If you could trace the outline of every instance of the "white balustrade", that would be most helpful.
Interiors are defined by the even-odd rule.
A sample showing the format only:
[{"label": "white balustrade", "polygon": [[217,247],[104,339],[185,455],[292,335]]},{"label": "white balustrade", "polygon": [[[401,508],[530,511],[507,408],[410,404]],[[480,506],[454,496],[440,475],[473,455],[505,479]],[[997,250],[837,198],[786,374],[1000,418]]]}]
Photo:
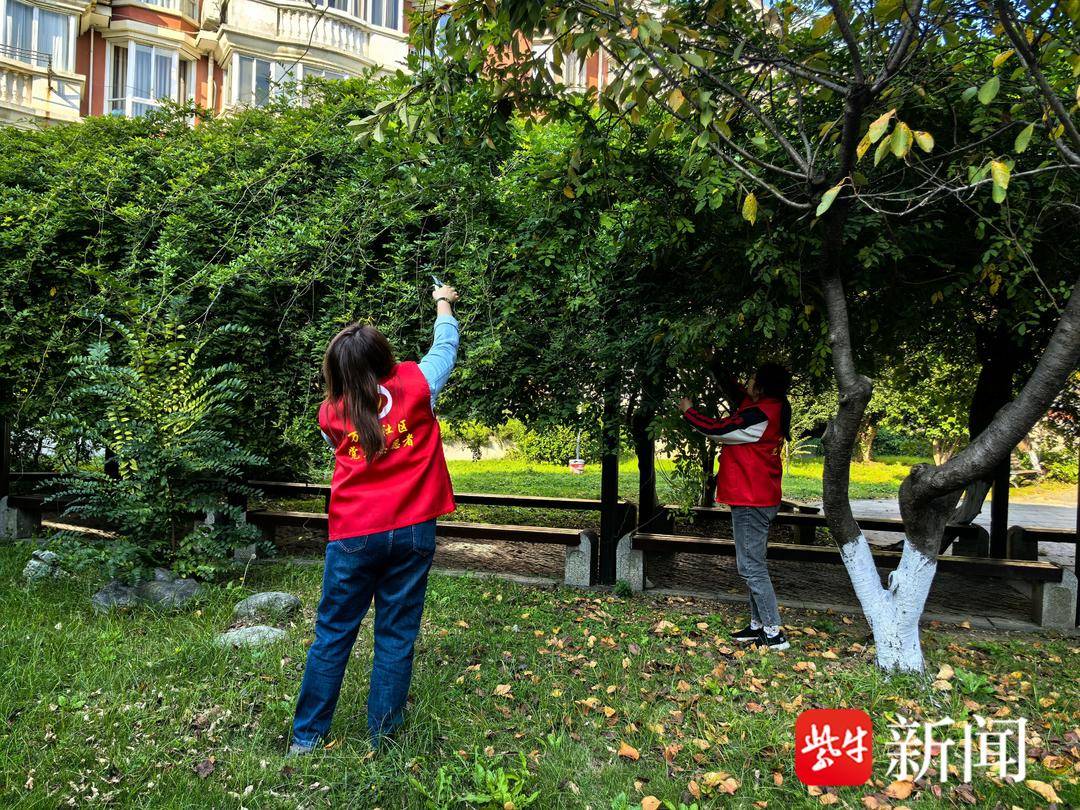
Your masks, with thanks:
[{"label": "white balustrade", "polygon": [[321,16],[319,11],[299,8],[279,8],[278,17],[278,34],[280,40],[298,44],[306,47],[309,43],[314,46],[327,48],[351,54],[360,55],[365,52],[367,41],[367,34],[360,26],[359,21],[352,23],[328,12]]},{"label": "white balustrade", "polygon": [[15,105],[26,107],[32,107],[34,76],[33,72],[21,70],[14,66],[6,64],[0,64],[0,104]]}]

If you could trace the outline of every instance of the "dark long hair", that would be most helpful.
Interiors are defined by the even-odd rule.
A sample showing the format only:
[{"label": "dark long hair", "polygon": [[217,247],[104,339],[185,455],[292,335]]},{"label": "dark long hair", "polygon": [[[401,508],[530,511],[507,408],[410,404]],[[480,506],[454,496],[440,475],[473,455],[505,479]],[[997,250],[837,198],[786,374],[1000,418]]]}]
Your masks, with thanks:
[{"label": "dark long hair", "polygon": [[373,460],[385,449],[385,438],[379,421],[380,397],[378,390],[379,381],[390,375],[396,362],[392,348],[384,335],[372,326],[353,324],[343,329],[330,341],[324,357],[322,372],[326,387],[326,398],[330,407],[335,408],[359,436],[359,443],[368,462]]},{"label": "dark long hair", "polygon": [[783,365],[773,362],[768,362],[760,365],[755,374],[755,380],[756,388],[763,394],[781,401],[781,432],[786,441],[791,441],[791,428],[792,412],[790,403],[787,396],[791,385],[791,374]]}]

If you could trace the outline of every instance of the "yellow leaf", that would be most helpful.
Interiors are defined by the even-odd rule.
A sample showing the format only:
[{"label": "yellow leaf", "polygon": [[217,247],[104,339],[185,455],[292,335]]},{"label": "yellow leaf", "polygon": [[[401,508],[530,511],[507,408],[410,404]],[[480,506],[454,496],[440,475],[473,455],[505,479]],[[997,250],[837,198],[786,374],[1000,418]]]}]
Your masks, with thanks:
[{"label": "yellow leaf", "polygon": [[865,134],[857,146],[857,159],[861,160],[869,149],[871,145],[871,141],[868,134]]},{"label": "yellow leaf", "polygon": [[1010,170],[1008,165],[1002,161],[995,160],[991,162],[991,174],[994,185],[999,187],[1003,190],[1007,189],[1010,178]]},{"label": "yellow leaf", "polygon": [[876,143],[885,132],[891,119],[895,114],[896,110],[892,109],[878,118],[870,124],[867,134],[871,143]]},{"label": "yellow leaf", "polygon": [[816,39],[824,36],[830,29],[834,22],[834,14],[831,12],[817,19],[812,23],[811,33],[812,37]]},{"label": "yellow leaf", "polygon": [[642,810],[658,810],[661,803],[656,797],[650,795],[645,797],[641,801],[641,806]]},{"label": "yellow leaf", "polygon": [[682,92],[678,87],[669,94],[668,101],[669,104],[673,110],[677,111],[682,107],[685,102],[685,98]]},{"label": "yellow leaf", "polygon": [[564,186],[563,192],[566,197],[570,199],[574,199],[576,195],[574,189],[570,185]]},{"label": "yellow leaf", "polygon": [[940,667],[936,676],[936,679],[941,680],[951,680],[955,675],[955,671],[953,667],[946,663],[943,663]]},{"label": "yellow leaf", "polygon": [[618,752],[618,756],[634,761],[638,761],[640,758],[640,754],[638,750],[625,742],[621,742]]},{"label": "yellow leaf", "polygon": [[1061,800],[1056,793],[1055,789],[1048,783],[1037,780],[1026,780],[1025,785],[1030,789],[1040,795],[1043,799],[1052,804],[1062,804]]},{"label": "yellow leaf", "polygon": [[755,194],[752,192],[747,194],[742,207],[742,217],[752,225],[755,224],[758,211],[758,203]]},{"label": "yellow leaf", "polygon": [[915,141],[922,150],[927,153],[931,152],[934,146],[934,140],[931,133],[924,131],[914,131],[914,137]]},{"label": "yellow leaf", "polygon": [[993,63],[993,68],[997,69],[1014,54],[1014,49],[1009,49],[995,56]]},{"label": "yellow leaf", "polygon": [[509,684],[498,684],[495,688],[493,694],[497,696],[503,697],[511,695],[512,686]]}]

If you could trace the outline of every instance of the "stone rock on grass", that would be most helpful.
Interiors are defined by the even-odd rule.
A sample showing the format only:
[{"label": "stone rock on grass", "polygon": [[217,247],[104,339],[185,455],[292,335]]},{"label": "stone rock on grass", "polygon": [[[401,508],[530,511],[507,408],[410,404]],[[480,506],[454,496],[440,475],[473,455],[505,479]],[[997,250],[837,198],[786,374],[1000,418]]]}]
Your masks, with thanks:
[{"label": "stone rock on grass", "polygon": [[261,647],[284,640],[287,634],[284,630],[266,625],[256,625],[245,627],[235,628],[220,634],[214,642],[221,647],[242,648]]},{"label": "stone rock on grass", "polygon": [[112,581],[95,593],[91,599],[93,607],[100,612],[108,611],[113,608],[141,605],[165,609],[180,609],[190,602],[202,591],[199,583],[191,579],[163,578],[156,570],[155,579],[132,586],[116,580]]},{"label": "stone rock on grass", "polygon": [[237,604],[234,609],[234,614],[237,619],[244,620],[258,619],[262,620],[286,618],[301,609],[302,603],[298,598],[291,594],[283,592],[261,592],[248,597]]},{"label": "stone rock on grass", "polygon": [[135,606],[138,602],[135,588],[117,580],[113,580],[97,591],[91,598],[91,602],[94,609],[100,612],[105,612],[113,608]]},{"label": "stone rock on grass", "polygon": [[64,572],[60,567],[58,555],[50,551],[38,549],[32,552],[31,558],[24,567],[23,576],[28,583],[35,583],[50,578],[55,578],[63,576]]}]

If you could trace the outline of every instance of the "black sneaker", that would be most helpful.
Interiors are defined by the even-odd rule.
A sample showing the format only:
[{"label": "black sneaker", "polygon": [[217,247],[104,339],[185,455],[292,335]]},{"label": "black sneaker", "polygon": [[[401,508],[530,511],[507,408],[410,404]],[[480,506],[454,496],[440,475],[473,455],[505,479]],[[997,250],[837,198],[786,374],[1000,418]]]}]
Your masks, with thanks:
[{"label": "black sneaker", "polygon": [[749,624],[746,627],[731,634],[731,638],[734,642],[742,644],[754,642],[761,636],[761,629],[753,629]]},{"label": "black sneaker", "polygon": [[790,644],[781,628],[776,635],[770,636],[766,635],[764,630],[759,631],[758,638],[752,643],[757,647],[763,647],[774,650],[786,650],[790,648]]}]

